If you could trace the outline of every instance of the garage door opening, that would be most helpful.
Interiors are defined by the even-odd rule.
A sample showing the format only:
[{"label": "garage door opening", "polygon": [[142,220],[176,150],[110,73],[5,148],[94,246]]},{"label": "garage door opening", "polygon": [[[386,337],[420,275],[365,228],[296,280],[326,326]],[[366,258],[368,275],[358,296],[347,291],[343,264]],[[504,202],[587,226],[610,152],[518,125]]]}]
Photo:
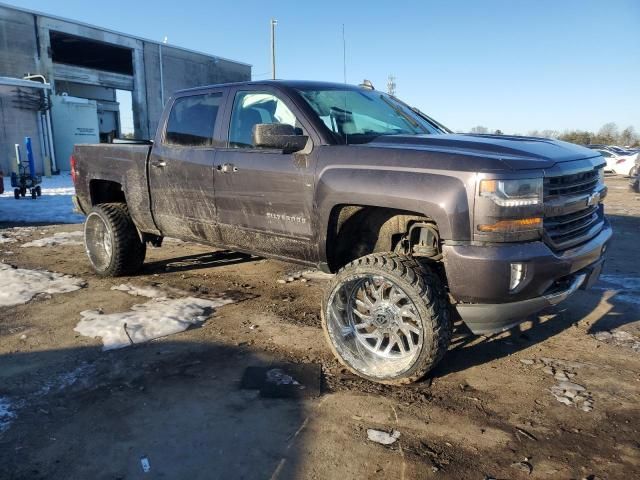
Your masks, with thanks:
[{"label": "garage door opening", "polygon": [[132,104],[132,92],[124,90],[116,90],[116,98],[119,105],[120,135],[121,138],[132,139],[134,138],[134,120]]},{"label": "garage door opening", "polygon": [[50,42],[53,62],[111,72],[128,75],[133,75],[133,65],[131,49],[97,41],[56,31],[50,31]]}]

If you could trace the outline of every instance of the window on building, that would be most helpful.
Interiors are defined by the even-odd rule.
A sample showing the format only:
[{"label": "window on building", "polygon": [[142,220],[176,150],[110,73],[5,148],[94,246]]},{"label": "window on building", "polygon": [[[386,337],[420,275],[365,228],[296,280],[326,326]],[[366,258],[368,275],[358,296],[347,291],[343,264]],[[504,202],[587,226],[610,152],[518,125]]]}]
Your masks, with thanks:
[{"label": "window on building", "polygon": [[87,38],[56,31],[50,31],[50,39],[52,62],[128,75],[133,75],[132,49]]},{"label": "window on building", "polygon": [[212,146],[214,128],[220,105],[222,93],[211,94],[197,95],[178,98],[173,104],[167,124],[164,143],[182,146]]}]

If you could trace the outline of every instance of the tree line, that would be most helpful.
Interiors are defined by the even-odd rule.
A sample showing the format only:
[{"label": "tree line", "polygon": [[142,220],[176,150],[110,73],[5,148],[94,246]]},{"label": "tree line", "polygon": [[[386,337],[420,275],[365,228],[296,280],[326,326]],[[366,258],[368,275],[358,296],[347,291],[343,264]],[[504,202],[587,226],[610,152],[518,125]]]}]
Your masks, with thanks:
[{"label": "tree line", "polygon": [[[581,130],[566,130],[562,132],[554,130],[532,130],[526,134],[529,136],[552,138],[583,145],[596,144],[613,145],[633,147],[640,147],[640,136],[635,130],[633,126],[628,126],[621,131],[615,122],[610,122],[605,124],[596,132]],[[485,134],[492,133],[496,135],[504,134],[501,130],[496,130],[492,132],[487,128],[483,126],[476,126],[471,129],[471,133],[476,133]],[[515,135],[521,135],[516,133]]]}]

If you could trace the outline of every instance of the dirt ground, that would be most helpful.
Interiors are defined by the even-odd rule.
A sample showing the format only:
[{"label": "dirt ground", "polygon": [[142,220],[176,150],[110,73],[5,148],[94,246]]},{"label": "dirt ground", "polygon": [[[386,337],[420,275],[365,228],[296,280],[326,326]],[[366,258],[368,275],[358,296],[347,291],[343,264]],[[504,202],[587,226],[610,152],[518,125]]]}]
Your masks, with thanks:
[{"label": "dirt ground", "polygon": [[[417,385],[395,388],[369,383],[347,373],[331,356],[320,327],[319,304],[325,279],[279,283],[300,267],[175,241],[148,251],[144,272],[131,278],[101,279],[92,274],[81,245],[21,248],[19,244],[59,232],[80,230],[80,225],[43,225],[24,231],[18,242],[0,244],[0,260],[15,266],[71,274],[87,281],[86,287],[70,293],[38,296],[25,304],[0,308],[0,426],[0,478],[5,479],[360,479],[390,478],[521,479],[626,479],[640,478],[640,266],[637,253],[640,230],[640,195],[629,192],[623,177],[608,177],[607,212],[615,230],[602,281],[591,291],[581,291],[564,303],[508,332],[492,337],[474,337],[461,325],[456,325],[453,344],[441,365]],[[199,298],[225,293],[238,301],[216,309],[201,326],[144,344],[103,352],[101,340],[81,336],[74,330],[84,310],[101,308],[104,313],[122,312],[148,300],[110,289],[122,283],[184,290]],[[285,362],[322,365],[322,392],[320,397],[273,399],[239,387],[243,373],[248,366],[273,366]],[[583,387],[591,412],[556,399],[551,390],[564,376]],[[401,433],[399,439],[389,447],[367,440],[367,428]],[[0,233],[15,234],[14,225],[3,225]],[[150,471],[143,472],[142,458],[149,461]]]}]

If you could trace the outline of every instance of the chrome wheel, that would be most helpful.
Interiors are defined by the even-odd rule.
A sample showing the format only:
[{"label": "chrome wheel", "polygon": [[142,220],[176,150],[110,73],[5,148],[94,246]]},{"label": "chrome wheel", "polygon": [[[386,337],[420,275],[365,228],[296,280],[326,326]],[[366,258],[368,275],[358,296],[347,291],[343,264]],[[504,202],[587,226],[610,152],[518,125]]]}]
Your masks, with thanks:
[{"label": "chrome wheel", "polygon": [[85,223],[84,235],[85,249],[88,256],[91,262],[97,270],[102,271],[107,269],[111,263],[113,251],[113,238],[110,230],[101,216],[92,211],[87,217]]},{"label": "chrome wheel", "polygon": [[424,344],[424,330],[417,307],[408,294],[399,286],[389,279],[382,276],[364,274],[354,276],[336,286],[330,294],[327,309],[327,328],[330,339],[341,357],[356,370],[370,376],[381,378],[398,376],[413,366]]}]

